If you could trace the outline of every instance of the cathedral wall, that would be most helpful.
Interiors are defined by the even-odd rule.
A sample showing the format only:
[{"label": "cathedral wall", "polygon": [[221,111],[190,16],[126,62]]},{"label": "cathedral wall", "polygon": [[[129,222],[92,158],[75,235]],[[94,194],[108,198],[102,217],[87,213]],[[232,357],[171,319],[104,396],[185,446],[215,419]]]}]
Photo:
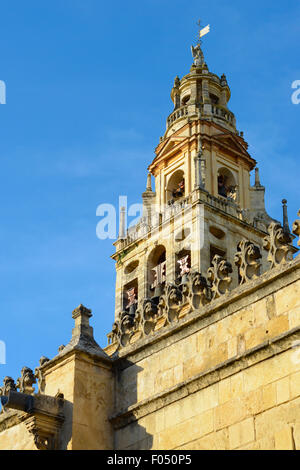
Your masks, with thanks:
[{"label": "cathedral wall", "polygon": [[259,279],[237,289],[184,320],[167,331],[160,332],[155,340],[147,338],[143,345],[130,348],[131,352],[121,349],[116,382],[116,412],[113,419],[116,430],[115,440],[117,449],[216,449],[259,448],[263,449],[300,448],[300,354],[299,350],[300,296],[300,266],[299,259],[289,264],[289,269],[277,268],[263,275]]},{"label": "cathedral wall", "polygon": [[0,450],[37,450],[32,436],[28,431],[24,423],[20,422],[17,413],[10,414],[10,416],[6,418],[4,415],[0,415]]}]

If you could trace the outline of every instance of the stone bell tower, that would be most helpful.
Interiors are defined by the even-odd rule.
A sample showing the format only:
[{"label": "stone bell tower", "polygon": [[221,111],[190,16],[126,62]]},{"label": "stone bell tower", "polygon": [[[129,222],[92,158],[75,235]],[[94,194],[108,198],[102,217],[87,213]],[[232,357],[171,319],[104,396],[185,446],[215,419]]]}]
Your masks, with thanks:
[{"label": "stone bell tower", "polygon": [[[116,252],[112,257],[116,262],[117,277],[116,290],[115,329],[122,321],[129,326],[147,299],[157,305],[163,290],[166,286],[183,284],[189,272],[210,273],[210,279],[221,261],[234,258],[241,240],[245,239],[263,252],[263,240],[267,233],[267,228],[273,220],[266,213],[264,200],[265,188],[261,185],[256,161],[250,156],[243,132],[237,130],[235,116],[228,106],[231,93],[225,74],[220,77],[209,70],[201,48],[201,41],[192,49],[193,63],[188,74],[181,78],[176,77],[170,94],[174,107],[167,119],[166,130],[155,150],[155,157],[149,167],[146,190],[143,194],[143,216],[136,226],[126,231],[121,221],[120,238],[115,242]],[[267,261],[265,255],[260,255],[256,270],[261,274],[266,269]],[[237,286],[240,281],[238,273],[234,273],[231,287]],[[255,185],[250,186],[250,172],[255,169]],[[151,189],[153,176],[155,181],[155,189]],[[114,331],[108,336],[113,343]]]}]

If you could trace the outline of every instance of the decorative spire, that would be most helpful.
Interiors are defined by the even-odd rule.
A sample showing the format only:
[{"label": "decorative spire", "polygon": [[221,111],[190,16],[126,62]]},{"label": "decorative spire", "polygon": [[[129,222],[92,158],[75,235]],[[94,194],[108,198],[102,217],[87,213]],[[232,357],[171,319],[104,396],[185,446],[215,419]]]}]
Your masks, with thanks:
[{"label": "decorative spire", "polygon": [[147,176],[147,184],[146,191],[148,192],[152,192],[152,186],[151,173],[149,172]]},{"label": "decorative spire", "polygon": [[260,180],[259,168],[257,166],[255,169],[255,187],[262,187]]},{"label": "decorative spire", "polygon": [[177,75],[174,80],[174,86],[175,88],[179,88],[181,82],[179,77]]},{"label": "decorative spire", "polygon": [[73,337],[76,336],[84,335],[88,336],[93,337],[93,330],[91,326],[90,328],[89,321],[90,317],[92,317],[92,313],[90,309],[88,309],[81,304],[72,312],[72,317],[75,321],[75,327],[73,330]]},{"label": "decorative spire", "polygon": [[283,230],[285,234],[290,234],[289,222],[288,221],[287,204],[287,200],[285,199],[282,200],[283,208]]}]

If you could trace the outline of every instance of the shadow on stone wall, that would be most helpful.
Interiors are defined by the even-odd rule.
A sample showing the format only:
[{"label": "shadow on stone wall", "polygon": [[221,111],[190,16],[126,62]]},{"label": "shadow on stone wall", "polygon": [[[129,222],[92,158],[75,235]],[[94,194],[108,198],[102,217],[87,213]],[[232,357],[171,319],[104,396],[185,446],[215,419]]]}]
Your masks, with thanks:
[{"label": "shadow on stone wall", "polygon": [[137,404],[139,399],[137,391],[141,386],[138,382],[138,374],[145,369],[130,361],[121,359],[116,365],[115,394],[115,411],[111,421],[115,430],[115,437],[114,444],[115,450],[151,450],[153,445],[153,435],[148,432],[146,428],[141,425],[137,419],[132,409],[133,405]]}]

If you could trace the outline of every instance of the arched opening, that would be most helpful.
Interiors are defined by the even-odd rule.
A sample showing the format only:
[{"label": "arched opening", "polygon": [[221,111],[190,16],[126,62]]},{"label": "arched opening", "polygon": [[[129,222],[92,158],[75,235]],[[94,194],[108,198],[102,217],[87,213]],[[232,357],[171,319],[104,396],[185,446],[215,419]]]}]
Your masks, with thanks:
[{"label": "arched opening", "polygon": [[138,301],[138,281],[139,280],[135,279],[134,280],[124,286],[123,291],[123,310],[130,314],[130,315],[134,315],[137,307]]},{"label": "arched opening", "polygon": [[178,170],[171,176],[168,182],[167,189],[167,202],[176,200],[181,198],[185,196],[185,182],[184,173],[182,170]]},{"label": "arched opening", "polygon": [[124,273],[126,274],[130,274],[137,268],[139,264],[139,260],[134,260],[136,261],[133,261],[125,267]]},{"label": "arched opening", "polygon": [[166,250],[163,245],[159,245],[153,250],[149,256],[148,261],[148,277],[147,281],[148,289],[148,297],[158,297],[161,295],[163,287],[166,281]]},{"label": "arched opening", "polygon": [[231,199],[234,201],[237,201],[237,193],[238,187],[236,183],[236,181],[231,171],[224,167],[219,169],[218,174],[218,194],[223,197]]},{"label": "arched opening", "polygon": [[191,251],[188,249],[184,249],[177,253],[176,256],[176,278],[179,279],[185,279],[187,275],[190,271],[191,265]]},{"label": "arched opening", "polygon": [[190,100],[190,95],[185,95],[182,99],[182,106],[185,106]]},{"label": "arched opening", "polygon": [[219,98],[215,95],[211,93],[210,94],[210,99],[213,105],[218,105],[219,103]]}]

